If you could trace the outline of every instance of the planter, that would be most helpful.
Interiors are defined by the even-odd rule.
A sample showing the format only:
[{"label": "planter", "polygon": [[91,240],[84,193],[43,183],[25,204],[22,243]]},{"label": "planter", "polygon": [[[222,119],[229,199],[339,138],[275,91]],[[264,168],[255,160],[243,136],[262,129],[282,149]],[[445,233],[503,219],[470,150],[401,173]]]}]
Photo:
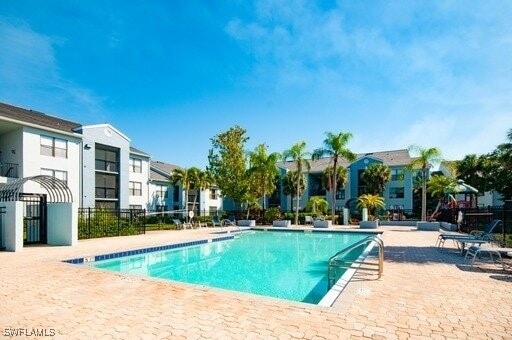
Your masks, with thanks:
[{"label": "planter", "polygon": [[313,227],[318,228],[327,228],[332,227],[332,221],[330,220],[315,220],[313,223]]},{"label": "planter", "polygon": [[378,225],[379,225],[379,221],[377,220],[373,221],[360,221],[359,225],[360,227],[360,229],[377,229]]},{"label": "planter", "polygon": [[440,223],[438,222],[417,222],[417,230],[430,231],[439,231],[440,225]]},{"label": "planter", "polygon": [[272,226],[275,227],[290,227],[291,225],[291,220],[274,220]]},{"label": "planter", "polygon": [[237,226],[248,227],[252,227],[256,226],[256,221],[254,220],[238,220],[237,222]]}]

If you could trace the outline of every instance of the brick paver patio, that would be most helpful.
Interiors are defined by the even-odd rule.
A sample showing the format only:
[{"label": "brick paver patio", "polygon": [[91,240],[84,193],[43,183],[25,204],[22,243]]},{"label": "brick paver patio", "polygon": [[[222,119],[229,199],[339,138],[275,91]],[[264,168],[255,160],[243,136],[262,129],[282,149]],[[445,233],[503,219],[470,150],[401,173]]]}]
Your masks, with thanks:
[{"label": "brick paver patio", "polygon": [[60,262],[66,259],[141,247],[213,237],[209,228],[183,231],[162,231],[138,236],[80,241],[77,247],[28,247],[19,253],[0,252],[0,338],[19,332],[43,331],[58,338],[69,339],[129,339],[133,338],[156,339],[211,339],[336,339],[355,338],[390,339],[412,338],[419,339],[512,339],[512,270],[504,271],[489,264],[472,269],[463,264],[463,257],[452,249],[440,252],[433,247],[438,232],[423,232],[404,227],[384,227],[385,252],[384,276],[378,281],[373,276],[357,275],[332,308],[327,308],[199,286],[105,272]]}]

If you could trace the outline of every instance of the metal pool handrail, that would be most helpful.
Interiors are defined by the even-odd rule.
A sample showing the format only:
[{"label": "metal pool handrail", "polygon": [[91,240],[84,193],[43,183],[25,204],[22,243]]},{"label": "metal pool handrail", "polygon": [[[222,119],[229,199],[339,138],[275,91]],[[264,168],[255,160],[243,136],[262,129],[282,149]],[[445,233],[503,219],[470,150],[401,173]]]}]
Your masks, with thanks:
[{"label": "metal pool handrail", "polygon": [[[355,264],[358,266],[354,267],[358,270],[374,271],[378,271],[378,278],[382,277],[383,269],[383,256],[384,244],[382,239],[377,235],[373,236],[369,236],[339,251],[328,260],[328,290],[336,283],[336,268],[348,268]],[[354,260],[346,260],[342,257],[356,248],[365,244],[369,244],[373,241],[378,247],[378,263],[369,263],[369,262]],[[378,268],[369,268],[364,266],[378,266]]]}]

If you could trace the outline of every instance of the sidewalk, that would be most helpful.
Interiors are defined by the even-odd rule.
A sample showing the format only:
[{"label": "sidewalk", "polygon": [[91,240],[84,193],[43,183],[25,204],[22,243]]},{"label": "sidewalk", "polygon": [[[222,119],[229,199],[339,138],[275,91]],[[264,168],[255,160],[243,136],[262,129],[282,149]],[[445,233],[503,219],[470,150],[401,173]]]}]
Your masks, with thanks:
[{"label": "sidewalk", "polygon": [[212,237],[212,228],[189,230],[152,232],[146,235],[80,241],[76,247],[26,247],[22,253],[0,252],[0,337],[14,334],[18,329],[54,331],[56,339],[112,338],[117,339],[137,338],[208,339],[288,339],[297,338],[320,339],[338,339],[351,338],[394,339],[403,338],[512,339],[512,272],[502,272],[499,267],[470,268],[463,264],[463,257],[455,251],[439,251],[433,247],[438,232],[423,232],[404,227],[383,227],[385,247],[384,275],[379,281],[371,277],[357,276],[332,308],[328,308],[181,283],[177,283],[100,271],[85,267],[60,262],[65,259],[148,246]]}]

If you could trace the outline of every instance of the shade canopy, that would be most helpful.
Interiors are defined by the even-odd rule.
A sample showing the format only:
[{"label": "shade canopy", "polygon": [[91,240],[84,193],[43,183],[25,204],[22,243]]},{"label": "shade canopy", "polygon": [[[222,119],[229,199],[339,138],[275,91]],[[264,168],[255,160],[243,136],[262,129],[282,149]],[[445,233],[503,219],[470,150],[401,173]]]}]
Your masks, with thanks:
[{"label": "shade canopy", "polygon": [[447,194],[474,194],[478,193],[478,190],[470,185],[465,183],[464,181],[459,179],[454,187],[447,190],[446,191]]}]

